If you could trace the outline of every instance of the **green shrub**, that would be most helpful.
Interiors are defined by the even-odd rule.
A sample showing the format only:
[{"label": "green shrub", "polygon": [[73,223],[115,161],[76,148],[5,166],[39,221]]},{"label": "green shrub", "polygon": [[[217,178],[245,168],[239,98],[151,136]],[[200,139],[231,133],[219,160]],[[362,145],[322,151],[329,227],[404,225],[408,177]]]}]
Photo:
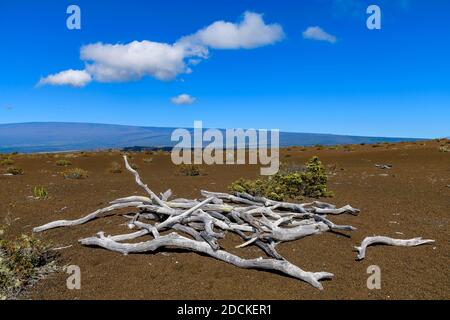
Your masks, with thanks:
[{"label": "green shrub", "polygon": [[318,157],[312,157],[306,164],[305,168],[294,168],[290,167],[281,169],[280,172],[272,176],[251,180],[241,179],[233,183],[229,188],[231,192],[244,192],[256,196],[262,196],[277,201],[282,201],[288,199],[296,199],[304,196],[317,198],[333,196],[333,193],[327,190],[327,184],[328,178],[325,169]]},{"label": "green shrub", "polygon": [[56,165],[59,166],[64,166],[64,167],[72,165],[72,163],[68,160],[61,159],[61,160],[56,161]]},{"label": "green shrub", "polygon": [[13,298],[18,294],[26,287],[32,284],[44,275],[56,269],[56,256],[50,249],[49,245],[32,236],[23,235],[16,239],[12,240],[8,240],[4,239],[4,229],[0,226],[0,300],[4,299]]},{"label": "green shrub", "polygon": [[0,165],[13,165],[15,163],[13,159],[9,158],[5,158],[7,159],[4,159],[0,161]]},{"label": "green shrub", "polygon": [[14,175],[23,175],[24,173],[23,169],[16,167],[8,167],[6,171],[8,173]]},{"label": "green shrub", "polygon": [[202,174],[202,172],[199,166],[198,165],[190,164],[181,164],[178,169],[177,173],[180,175],[189,176],[198,176]]},{"label": "green shrub", "polygon": [[86,179],[88,176],[88,172],[85,170],[78,168],[74,168],[72,169],[68,169],[62,172],[63,176],[67,179]]},{"label": "green shrub", "polygon": [[130,167],[135,170],[138,170],[139,168],[139,166],[134,163],[130,163]]},{"label": "green shrub", "polygon": [[109,168],[109,172],[112,173],[120,173],[122,172],[122,168],[120,164],[119,163],[114,161],[114,162],[111,163],[111,167]]},{"label": "green shrub", "polygon": [[40,186],[35,186],[33,190],[33,196],[37,199],[43,200],[47,198],[48,196],[48,192],[44,187]]},{"label": "green shrub", "polygon": [[320,150],[319,151],[324,149],[324,146],[320,144],[316,144],[315,146],[316,150]]},{"label": "green shrub", "polygon": [[439,148],[440,153],[441,152],[450,152],[450,147],[446,145],[442,146]]}]

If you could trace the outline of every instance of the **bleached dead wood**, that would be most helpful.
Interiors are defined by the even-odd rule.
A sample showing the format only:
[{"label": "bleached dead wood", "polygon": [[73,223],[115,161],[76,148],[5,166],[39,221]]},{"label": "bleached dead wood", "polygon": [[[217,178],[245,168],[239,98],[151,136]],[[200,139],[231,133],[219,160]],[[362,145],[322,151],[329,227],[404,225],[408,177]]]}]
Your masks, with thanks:
[{"label": "bleached dead wood", "polygon": [[34,228],[32,232],[41,232],[49,229],[61,227],[73,226],[83,224],[89,221],[97,218],[103,214],[111,212],[111,211],[131,207],[137,207],[143,204],[140,202],[127,202],[125,203],[120,203],[114,204],[105,208],[100,209],[79,219],[73,220],[60,220],[56,221]]},{"label": "bleached dead wood", "polygon": [[97,237],[92,237],[79,240],[81,244],[91,246],[99,246],[109,250],[119,252],[124,254],[148,252],[167,247],[183,249],[206,254],[217,259],[231,264],[241,268],[254,269],[275,270],[304,281],[319,289],[324,289],[320,281],[326,279],[331,279],[333,274],[326,272],[309,272],[305,271],[285,260],[265,259],[261,258],[253,259],[244,259],[222,250],[213,250],[207,243],[200,241],[192,240],[174,233],[145,242],[130,244],[132,243],[119,243],[109,238],[104,236],[104,233],[99,233]]},{"label": "bleached dead wood", "polygon": [[163,207],[168,207],[163,202],[153,191],[149,189],[147,185],[142,182],[139,173],[130,166],[127,159],[126,155],[123,156],[126,168],[129,171],[135,176],[135,180],[138,185],[140,186],[151,196],[152,200],[155,200],[157,204]]},{"label": "bleached dead wood", "polygon": [[[139,229],[134,232],[105,237],[101,232],[98,236],[79,240],[82,245],[98,246],[125,254],[147,252],[153,252],[157,249],[171,247],[201,253],[241,268],[273,270],[307,282],[317,288],[322,289],[321,280],[331,278],[333,274],[326,272],[306,272],[286,260],[276,249],[277,244],[294,240],[332,230],[351,231],[357,229],[349,225],[337,225],[327,218],[327,214],[333,215],[347,213],[356,214],[360,211],[348,205],[338,208],[333,204],[317,201],[302,204],[276,201],[243,193],[230,194],[201,190],[203,199],[187,199],[181,198],[170,200],[173,192],[169,189],[158,197],[141,179],[139,173],[130,166],[125,156],[124,159],[126,168],[134,175],[136,182],[149,196],[134,195],[117,199],[110,202],[110,206],[96,211],[79,219],[54,221],[34,229],[33,232],[41,232],[53,228],[80,225],[100,217],[110,215],[112,211],[127,208],[134,208],[138,211],[124,216],[130,229]],[[269,258],[245,259],[221,249],[219,241],[226,237],[228,231],[239,236],[243,242],[235,248],[255,246],[262,250]],[[366,247],[375,243],[409,246],[424,244],[433,241],[417,239],[400,240],[384,237],[366,238],[359,248],[359,257],[364,258]],[[145,237],[151,237],[147,241],[132,243],[125,242]]]},{"label": "bleached dead wood", "polygon": [[396,239],[384,236],[375,236],[373,237],[366,237],[362,242],[360,246],[354,248],[358,251],[357,260],[361,260],[365,258],[366,250],[368,246],[376,244],[381,244],[393,246],[412,247],[436,242],[433,240],[425,240],[420,237],[406,240],[400,239]]}]

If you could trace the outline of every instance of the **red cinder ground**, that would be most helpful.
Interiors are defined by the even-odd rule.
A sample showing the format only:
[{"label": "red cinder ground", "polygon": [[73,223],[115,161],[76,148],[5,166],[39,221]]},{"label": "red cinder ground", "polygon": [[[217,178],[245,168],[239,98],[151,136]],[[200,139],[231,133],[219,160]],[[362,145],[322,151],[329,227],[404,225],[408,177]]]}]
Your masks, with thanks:
[{"label": "red cinder ground", "polygon": [[[123,255],[96,248],[83,247],[77,243],[77,239],[95,235],[99,230],[110,234],[127,233],[124,218],[118,215],[93,221],[80,226],[50,230],[36,236],[52,242],[55,247],[74,245],[61,251],[60,265],[74,264],[81,267],[81,290],[68,290],[66,286],[67,275],[62,271],[52,274],[28,291],[23,298],[40,299],[412,299],[450,299],[449,249],[450,187],[450,153],[439,152],[439,142],[432,141],[423,143],[408,143],[343,147],[337,149],[292,147],[281,151],[281,161],[301,164],[314,155],[318,155],[330,174],[329,189],[335,192],[335,198],[324,199],[339,206],[349,204],[362,210],[358,216],[344,215],[331,217],[335,223],[353,225],[359,229],[347,237],[330,232],[279,245],[278,251],[293,263],[308,271],[327,271],[336,275],[332,280],[323,282],[324,290],[320,291],[301,281],[270,272],[241,269],[199,254],[176,251],[161,251],[156,254]],[[88,170],[89,178],[82,180],[66,180],[58,173],[65,169],[54,164],[59,159],[65,159],[67,154],[14,155],[15,165],[25,170],[22,176],[0,176],[0,221],[9,220],[9,235],[29,234],[32,228],[54,220],[78,218],[106,205],[115,198],[144,193],[135,183],[132,175],[123,168],[123,173],[115,174],[108,171],[113,161],[123,163],[119,152],[72,153],[72,166]],[[199,198],[201,189],[226,192],[229,184],[239,178],[255,178],[260,170],[255,166],[205,166],[206,175],[194,177],[178,175],[168,153],[153,154],[133,153],[131,162],[137,165],[142,178],[158,194],[171,187],[175,197]],[[435,244],[412,248],[380,246],[369,247],[366,260],[356,263],[353,248],[364,236],[383,235],[402,238],[423,237],[437,240]],[[257,257],[263,254],[255,247],[240,249],[233,248],[242,241],[231,234],[227,234],[223,247],[244,257]],[[381,268],[382,290],[367,290],[367,268],[373,264]],[[37,200],[30,198],[34,186],[44,186],[49,192],[49,200]],[[377,169],[374,164],[393,164],[392,170]],[[142,159],[151,157],[154,162],[146,163]]]}]

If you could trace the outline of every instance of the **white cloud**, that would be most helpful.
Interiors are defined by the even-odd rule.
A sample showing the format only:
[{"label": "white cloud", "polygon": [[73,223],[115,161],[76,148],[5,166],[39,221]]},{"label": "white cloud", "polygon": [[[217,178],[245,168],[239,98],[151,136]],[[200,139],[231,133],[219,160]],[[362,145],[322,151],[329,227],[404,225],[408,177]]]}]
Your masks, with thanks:
[{"label": "white cloud", "polygon": [[181,94],[177,96],[170,99],[173,104],[180,105],[189,105],[195,102],[196,98],[189,96],[191,95],[185,94]]},{"label": "white cloud", "polygon": [[86,69],[81,71],[67,70],[41,79],[38,84],[65,85],[71,85],[77,87],[81,87],[93,80],[101,82],[118,82],[138,80],[145,76],[149,76],[166,81],[175,79],[179,74],[188,74],[192,72],[191,67],[195,66],[202,60],[208,58],[209,48],[218,49],[238,49],[242,48],[249,49],[271,44],[281,40],[284,35],[282,27],[277,24],[266,25],[261,14],[246,12],[241,22],[237,23],[218,21],[203,29],[191,35],[182,38],[173,44],[146,41],[135,41],[125,44],[118,44],[96,43],[83,46],[80,51],[80,56],[86,65]]},{"label": "white cloud", "polygon": [[308,27],[303,33],[303,37],[306,39],[321,41],[326,41],[332,43],[336,43],[338,39],[334,36],[328,33],[321,28],[317,26],[313,26],[315,27]]},{"label": "white cloud", "polygon": [[[189,73],[189,68],[187,68],[184,59],[192,54],[183,46],[175,44],[173,45],[162,43],[147,41],[143,41],[136,41],[126,44],[105,44],[99,43],[87,45],[81,48],[81,59],[86,62],[86,70],[93,76],[95,80],[102,82],[121,81],[137,80],[145,76],[151,76],[159,80],[173,80],[178,74]],[[199,55],[203,54],[196,52]]]},{"label": "white cloud", "polygon": [[179,42],[191,42],[195,43],[216,49],[238,49],[242,48],[249,49],[272,44],[284,38],[284,33],[282,27],[277,24],[265,24],[261,14],[250,12],[245,12],[243,20],[237,24],[223,21],[218,21],[199,31],[193,35],[182,38]]},{"label": "white cloud", "polygon": [[41,78],[37,85],[67,85],[75,87],[82,87],[91,82],[92,78],[90,74],[84,70],[76,70],[70,69],[64,71]]}]

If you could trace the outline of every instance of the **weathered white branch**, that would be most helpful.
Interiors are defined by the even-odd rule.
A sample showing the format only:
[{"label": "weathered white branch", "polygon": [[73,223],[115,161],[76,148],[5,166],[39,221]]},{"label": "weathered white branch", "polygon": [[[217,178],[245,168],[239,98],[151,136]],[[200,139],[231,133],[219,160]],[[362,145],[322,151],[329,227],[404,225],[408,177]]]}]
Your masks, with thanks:
[{"label": "weathered white branch", "polygon": [[393,246],[413,247],[436,242],[433,240],[424,240],[420,237],[406,240],[398,239],[394,239],[389,237],[383,236],[375,236],[373,237],[367,237],[362,241],[361,246],[355,248],[358,252],[357,260],[361,260],[365,258],[365,256],[367,247],[374,244],[383,244]]},{"label": "weathered white branch", "polygon": [[154,200],[161,206],[163,207],[167,207],[167,206],[147,185],[142,182],[139,173],[130,166],[128,162],[127,157],[126,155],[123,156],[125,163],[126,169],[131,172],[135,176],[135,180],[137,184],[143,188],[151,197]]},{"label": "weathered white branch", "polygon": [[150,241],[138,243],[118,243],[111,238],[105,237],[103,233],[99,233],[98,237],[85,238],[80,240],[80,244],[91,246],[99,246],[107,249],[125,254],[136,253],[151,252],[163,247],[171,247],[203,253],[217,259],[231,264],[241,268],[254,269],[275,270],[304,281],[319,289],[324,289],[320,281],[326,279],[331,279],[333,274],[326,272],[307,272],[285,260],[265,259],[261,258],[255,259],[244,259],[222,250],[214,250],[205,242],[192,240],[174,233],[169,234]]},{"label": "weathered white branch", "polygon": [[136,207],[143,204],[141,202],[128,202],[122,203],[114,204],[105,208],[97,210],[94,212],[83,217],[79,219],[73,220],[60,220],[51,222],[33,229],[33,232],[41,232],[49,229],[61,227],[80,225],[85,223],[91,220],[98,218],[101,214],[109,212],[114,210],[121,209],[129,207]]},{"label": "weathered white branch", "polygon": [[[168,201],[172,194],[171,189],[161,194],[161,199],[142,182],[138,172],[131,167],[124,155],[125,166],[134,176],[137,184],[147,192],[150,197],[134,195],[110,201],[110,206],[96,211],[80,219],[55,221],[33,229],[38,232],[53,228],[83,224],[113,210],[131,207],[138,209],[134,214],[123,215],[128,219],[128,227],[141,229],[135,232],[106,237],[101,233],[96,237],[79,240],[82,244],[100,246],[113,251],[128,253],[153,251],[165,247],[174,247],[202,253],[242,268],[249,268],[275,270],[307,282],[318,288],[323,289],[320,280],[333,277],[331,273],[323,272],[306,272],[295,266],[278,253],[275,247],[278,243],[295,240],[333,229],[351,231],[356,228],[346,225],[337,225],[326,218],[326,214],[356,213],[360,211],[348,205],[340,208],[328,203],[317,201],[301,204],[273,201],[263,197],[256,197],[245,193],[233,195],[225,193],[201,191],[206,200],[186,199],[181,198]],[[273,259],[244,259],[220,249],[218,240],[225,237],[227,231],[233,232],[242,238],[244,243],[236,248],[255,245]],[[144,236],[153,236],[153,240],[137,243],[120,243],[139,238]],[[192,237],[192,240],[175,233],[162,236],[162,232],[174,230]],[[215,227],[223,231],[217,233]]]},{"label": "weathered white branch", "polygon": [[345,213],[356,214],[357,214],[361,211],[358,209],[356,209],[350,206],[351,205],[346,205],[346,206],[339,208],[335,209],[331,208],[323,208],[313,207],[312,212],[319,214],[331,214],[336,215]]}]

